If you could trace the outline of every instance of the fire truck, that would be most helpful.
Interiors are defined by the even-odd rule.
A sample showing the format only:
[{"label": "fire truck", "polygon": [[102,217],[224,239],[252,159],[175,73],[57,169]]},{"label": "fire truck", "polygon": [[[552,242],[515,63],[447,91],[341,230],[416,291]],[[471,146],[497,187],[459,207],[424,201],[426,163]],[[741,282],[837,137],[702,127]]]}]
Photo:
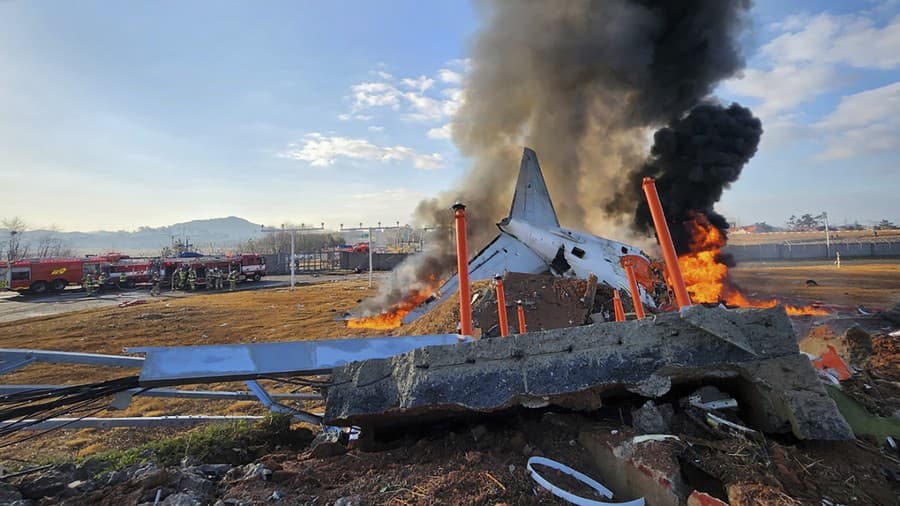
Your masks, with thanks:
[{"label": "fire truck", "polygon": [[[265,257],[253,254],[233,256],[205,256],[181,258],[133,258],[126,255],[112,253],[104,255],[70,258],[30,259],[12,262],[10,287],[5,285],[10,267],[8,262],[0,262],[0,288],[21,291],[36,295],[62,291],[69,285],[79,285],[88,273],[97,281],[104,272],[109,286],[127,288],[151,281],[153,272],[159,272],[163,286],[171,282],[171,275],[180,265],[196,271],[198,285],[205,286],[207,269],[217,268],[226,273],[233,270],[238,272],[238,281],[259,281],[266,273]],[[126,282],[121,282],[122,274],[126,274]]]}]

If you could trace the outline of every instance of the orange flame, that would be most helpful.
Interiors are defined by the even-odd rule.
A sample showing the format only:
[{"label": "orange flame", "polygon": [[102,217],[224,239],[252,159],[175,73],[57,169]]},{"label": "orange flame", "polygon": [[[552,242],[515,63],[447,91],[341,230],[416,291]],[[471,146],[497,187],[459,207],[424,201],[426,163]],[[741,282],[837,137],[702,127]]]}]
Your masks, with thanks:
[{"label": "orange flame", "polygon": [[399,327],[402,323],[403,318],[411,311],[427,300],[432,294],[432,290],[423,290],[413,292],[401,301],[379,314],[371,316],[351,319],[347,321],[347,327],[352,328],[358,328],[385,330],[393,329]]},{"label": "orange flame", "polygon": [[[769,308],[779,304],[779,300],[757,301],[751,300],[744,296],[732,283],[729,276],[728,267],[721,259],[721,250],[726,244],[726,240],[721,231],[710,223],[706,216],[701,213],[694,213],[690,224],[691,236],[688,253],[679,256],[679,262],[691,299],[695,303],[706,304],[724,303],[729,306]],[[790,315],[829,315],[827,311],[809,306],[801,307],[785,305],[786,312]]]},{"label": "orange flame", "polygon": [[415,287],[410,289],[407,295],[399,302],[389,307],[376,315],[351,319],[347,321],[347,327],[351,328],[366,329],[389,330],[401,326],[403,318],[411,311],[430,298],[441,283],[435,274],[427,274],[425,278],[416,282]]}]

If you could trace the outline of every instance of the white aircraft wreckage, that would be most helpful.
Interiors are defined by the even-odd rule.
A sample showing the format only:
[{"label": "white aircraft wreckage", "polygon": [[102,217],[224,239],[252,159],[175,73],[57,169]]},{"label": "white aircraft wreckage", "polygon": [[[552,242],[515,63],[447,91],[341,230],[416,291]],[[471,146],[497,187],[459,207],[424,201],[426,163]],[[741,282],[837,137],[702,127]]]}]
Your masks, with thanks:
[{"label": "white aircraft wreckage", "polygon": [[[507,337],[475,339],[471,331],[471,303],[463,296],[460,306],[461,333],[409,336],[300,340],[293,342],[256,342],[177,347],[146,347],[126,349],[130,357],[22,349],[0,349],[0,376],[38,362],[57,364],[61,381],[68,373],[67,363],[126,369],[101,382],[82,384],[34,385],[0,385],[0,441],[15,439],[18,431],[84,427],[186,425],[234,420],[230,417],[183,416],[161,417],[92,417],[108,408],[124,410],[135,396],[177,397],[237,400],[255,398],[270,410],[289,414],[297,420],[321,425],[332,434],[358,426],[361,436],[401,430],[438,421],[554,406],[585,411],[597,410],[611,398],[629,393],[642,399],[670,399],[681,390],[709,385],[724,389],[749,417],[755,430],[813,440],[853,439],[853,433],[824,388],[808,358],[800,352],[793,328],[783,308],[752,309],[694,306],[685,294],[676,311],[628,320],[619,308],[616,321],[517,334]],[[525,150],[510,215],[499,224],[500,235],[471,261],[466,263],[464,213],[457,208],[459,259],[463,294],[468,290],[467,270],[475,280],[503,272],[539,273],[549,270],[558,275],[588,277],[638,294],[648,307],[654,304],[645,287],[637,288],[632,270],[651,267],[648,259],[633,246],[560,228],[534,152]],[[681,275],[652,179],[645,179],[645,190],[673,286]],[[247,391],[185,390],[176,387],[244,381]],[[306,388],[306,392],[269,392],[262,381]],[[324,412],[307,412],[303,401],[324,398]],[[444,297],[459,288],[456,276],[443,284]],[[497,284],[498,314],[505,314],[501,285]]]},{"label": "white aircraft wreckage", "polygon": [[[638,279],[650,279],[651,262],[640,249],[627,244],[561,227],[555,211],[535,151],[525,147],[509,216],[497,224],[500,234],[468,262],[470,280],[490,279],[499,273],[510,272],[537,274],[549,271],[560,276],[570,276],[586,279],[593,273],[599,282],[630,293],[629,284],[624,265],[629,262],[639,274]],[[403,324],[412,322],[438,305],[440,301],[459,290],[458,276],[454,275],[440,287],[438,297],[423,304],[404,317]],[[644,282],[639,287],[641,302],[650,307],[657,307]]]}]

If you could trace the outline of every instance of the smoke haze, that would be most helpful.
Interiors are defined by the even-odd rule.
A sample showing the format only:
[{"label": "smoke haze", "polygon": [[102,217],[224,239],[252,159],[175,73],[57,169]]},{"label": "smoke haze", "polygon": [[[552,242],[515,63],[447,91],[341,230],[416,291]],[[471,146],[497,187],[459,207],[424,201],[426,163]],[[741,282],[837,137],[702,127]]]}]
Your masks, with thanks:
[{"label": "smoke haze", "polygon": [[725,217],[715,212],[714,206],[720,199],[724,190],[738,179],[743,167],[756,152],[762,133],[761,122],[746,108],[734,103],[727,108],[714,104],[703,104],[693,109],[688,115],[655,132],[651,156],[635,175],[628,201],[638,204],[634,218],[637,229],[649,232],[653,226],[646,200],[642,199],[641,180],[646,176],[654,177],[666,217],[670,225],[674,245],[679,254],[688,253],[691,236],[690,227],[683,226],[692,221],[697,212],[703,213],[710,223],[725,234],[729,226]]},{"label": "smoke haze", "polygon": [[[523,145],[536,150],[562,226],[620,239],[632,239],[635,202],[622,200],[621,194],[630,194],[632,176],[646,160],[649,131],[678,120],[710,94],[719,81],[734,75],[744,64],[737,39],[746,23],[750,0],[592,0],[544,1],[499,0],[479,2],[484,25],[473,41],[471,51],[472,69],[464,85],[464,102],[452,122],[453,140],[472,166],[455,188],[417,205],[416,220],[426,224],[451,225],[451,204],[458,199],[468,204],[470,256],[497,234],[495,223],[507,215]],[[450,233],[440,235],[427,252],[409,259],[366,307],[372,310],[389,306],[412,285],[435,274],[441,279],[456,270]]]}]

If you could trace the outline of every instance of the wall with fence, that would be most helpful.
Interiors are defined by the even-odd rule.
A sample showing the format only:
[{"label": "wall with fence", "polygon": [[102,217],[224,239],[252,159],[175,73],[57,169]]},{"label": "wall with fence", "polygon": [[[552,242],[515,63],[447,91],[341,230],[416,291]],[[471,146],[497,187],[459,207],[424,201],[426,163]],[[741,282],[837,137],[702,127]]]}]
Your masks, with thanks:
[{"label": "wall with fence", "polygon": [[[340,261],[340,269],[353,269],[358,268],[362,270],[369,270],[369,254],[366,252],[341,252]],[[393,269],[409,255],[400,253],[373,253],[372,258],[373,269],[381,271]]]},{"label": "wall with fence", "polygon": [[839,252],[842,259],[888,257],[900,257],[900,240],[886,241],[848,242],[833,243],[829,246],[823,243],[807,244],[793,244],[789,243],[746,245],[729,245],[722,251],[732,255],[737,261],[798,260],[834,259]]}]

